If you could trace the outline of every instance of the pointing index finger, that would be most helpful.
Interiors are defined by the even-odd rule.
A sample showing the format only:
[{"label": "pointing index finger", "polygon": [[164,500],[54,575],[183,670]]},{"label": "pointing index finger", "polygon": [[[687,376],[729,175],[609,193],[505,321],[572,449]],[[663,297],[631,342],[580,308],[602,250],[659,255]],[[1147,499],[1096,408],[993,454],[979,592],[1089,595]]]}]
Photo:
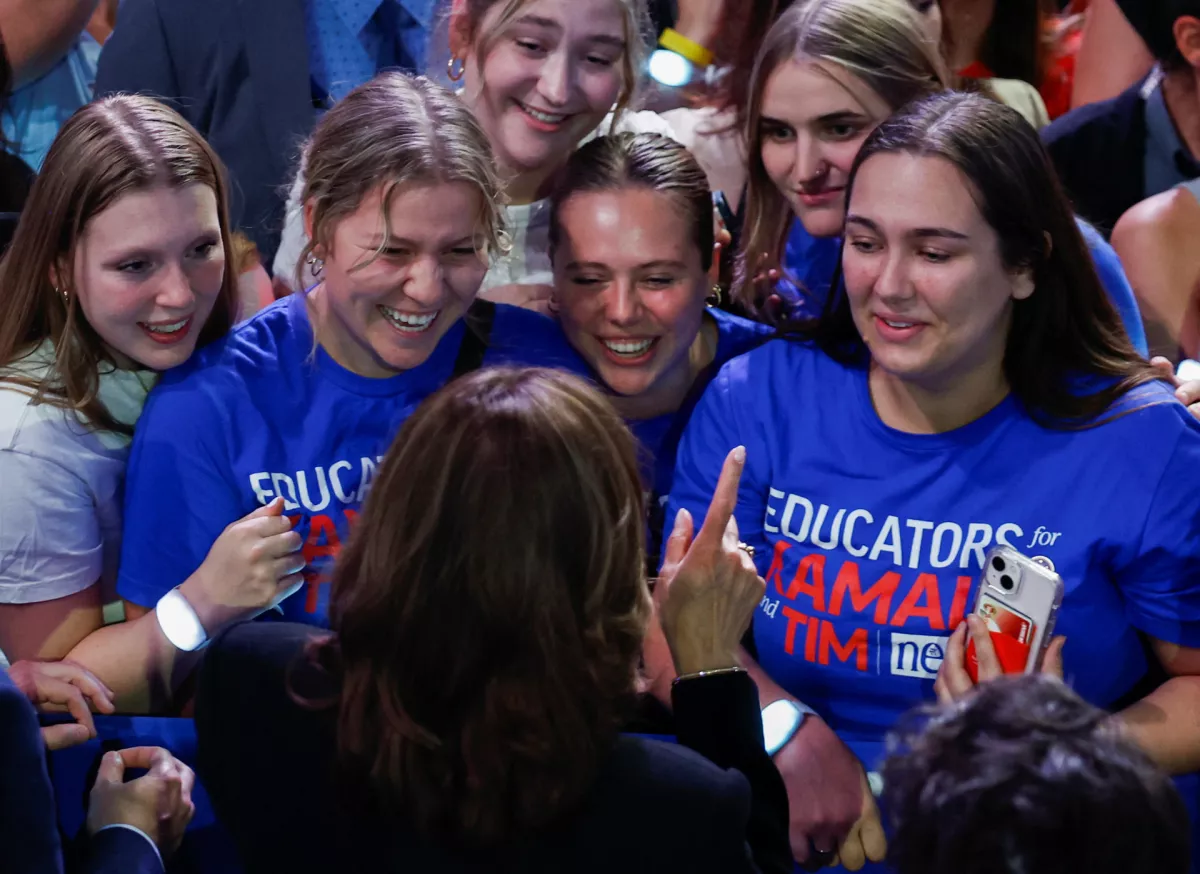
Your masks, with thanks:
[{"label": "pointing index finger", "polygon": [[727,455],[703,524],[696,536],[694,542],[716,546],[720,544],[737,503],[738,491],[741,476],[745,461],[745,446],[737,446]]}]

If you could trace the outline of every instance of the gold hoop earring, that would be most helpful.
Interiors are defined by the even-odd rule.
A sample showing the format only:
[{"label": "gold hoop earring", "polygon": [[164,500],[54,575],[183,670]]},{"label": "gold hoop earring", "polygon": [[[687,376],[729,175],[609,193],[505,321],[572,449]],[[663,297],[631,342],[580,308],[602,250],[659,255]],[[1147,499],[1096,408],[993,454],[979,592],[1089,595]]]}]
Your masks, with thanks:
[{"label": "gold hoop earring", "polygon": [[57,286],[54,286],[54,292],[62,297],[64,303],[69,304],[69,292],[65,289],[61,289]]},{"label": "gold hoop earring", "polygon": [[461,80],[465,73],[465,61],[455,56],[449,59],[447,67],[447,74],[450,81],[457,82]]},{"label": "gold hoop earring", "polygon": [[713,284],[710,295],[706,298],[705,302],[707,306],[716,307],[720,306],[722,299],[722,287],[718,284]]}]

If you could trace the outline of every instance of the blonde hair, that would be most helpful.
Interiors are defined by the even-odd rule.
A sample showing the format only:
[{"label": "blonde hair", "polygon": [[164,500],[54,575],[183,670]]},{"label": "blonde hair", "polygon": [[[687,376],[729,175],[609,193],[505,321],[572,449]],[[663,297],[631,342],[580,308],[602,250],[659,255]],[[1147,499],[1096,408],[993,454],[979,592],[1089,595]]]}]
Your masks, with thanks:
[{"label": "blonde hair", "polygon": [[[646,0],[613,0],[622,9],[625,46],[621,61],[622,87],[614,108],[614,125],[624,112],[635,107],[639,81],[649,53],[649,35],[652,29]],[[461,23],[461,34],[482,62],[519,12],[531,0],[465,0]],[[482,29],[483,18],[498,4],[503,7],[495,25],[485,34]]]},{"label": "blonde hair", "polygon": [[786,11],[769,31],[763,43],[752,74],[745,137],[748,148],[748,178],[746,216],[733,297],[750,311],[761,310],[756,277],[768,268],[780,266],[792,216],[786,200],[767,174],[761,158],[761,123],[763,94],[768,81],[777,68],[792,60],[817,61],[841,68],[861,80],[894,110],[918,98],[949,89],[951,78],[936,42],[929,40],[918,15],[906,0],[806,0]]},{"label": "blonde hair", "polygon": [[469,109],[454,94],[422,77],[416,79],[398,72],[387,72],[352,90],[322,117],[307,148],[306,173],[302,202],[312,209],[311,237],[298,261],[297,274],[317,248],[329,249],[336,224],[355,212],[370,193],[383,185],[382,212],[385,230],[380,253],[391,244],[390,208],[398,188],[412,184],[464,182],[474,187],[479,194],[478,222],[487,252],[507,249],[502,190],[487,137]]},{"label": "blonde hair", "polygon": [[214,191],[225,261],[222,285],[212,311],[199,333],[198,346],[224,335],[236,320],[238,305],[236,277],[233,269],[225,172],[222,163],[200,134],[171,108],[149,97],[118,94],[82,107],[61,128],[34,183],[10,248],[0,264],[0,367],[10,366],[49,339],[55,344],[55,366],[43,379],[9,374],[4,381],[29,391],[39,401],[68,409],[92,428],[127,433],[132,429],[114,418],[98,398],[100,369],[114,366],[110,353],[80,307],[74,283],[75,250],[90,221],[127,194],[163,187],[176,188],[198,183]]}]

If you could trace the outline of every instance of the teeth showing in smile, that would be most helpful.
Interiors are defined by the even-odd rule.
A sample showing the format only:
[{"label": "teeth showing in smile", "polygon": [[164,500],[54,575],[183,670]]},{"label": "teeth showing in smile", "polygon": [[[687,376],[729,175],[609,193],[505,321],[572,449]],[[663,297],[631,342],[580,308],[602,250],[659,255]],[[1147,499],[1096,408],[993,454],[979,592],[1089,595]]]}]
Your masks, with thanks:
[{"label": "teeth showing in smile", "polygon": [[523,110],[536,120],[548,124],[560,124],[567,119],[566,115],[546,113],[532,108],[524,104],[521,104]]},{"label": "teeth showing in smile", "polygon": [[419,333],[427,329],[436,318],[440,311],[422,314],[405,313],[382,305],[378,307],[380,311],[389,321],[395,327],[402,331],[414,333]]},{"label": "teeth showing in smile", "polygon": [[165,325],[154,325],[144,324],[144,326],[149,332],[160,334],[170,334],[178,332],[188,324],[189,319],[186,318],[176,323]]},{"label": "teeth showing in smile", "polygon": [[645,339],[647,340],[629,341],[616,341],[606,340],[602,341],[607,348],[618,355],[632,357],[636,357],[645,353],[653,343],[653,339]]},{"label": "teeth showing in smile", "polygon": [[890,327],[898,329],[904,329],[914,327],[916,323],[895,321],[884,319],[882,320]]}]

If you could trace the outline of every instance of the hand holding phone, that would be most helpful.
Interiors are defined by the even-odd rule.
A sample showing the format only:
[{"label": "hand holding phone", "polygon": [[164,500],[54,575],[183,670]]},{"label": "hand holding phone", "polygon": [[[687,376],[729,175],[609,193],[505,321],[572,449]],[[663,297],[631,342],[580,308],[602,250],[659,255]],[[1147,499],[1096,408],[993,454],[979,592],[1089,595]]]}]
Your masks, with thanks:
[{"label": "hand holding phone", "polygon": [[987,554],[974,610],[955,630],[947,642],[945,655],[933,689],[941,703],[951,703],[970,694],[979,682],[985,682],[1006,673],[1040,672],[1063,678],[1062,655],[1065,638],[1051,636],[1064,590],[1062,581],[1049,564],[1027,558],[1011,547],[1000,546]]}]

